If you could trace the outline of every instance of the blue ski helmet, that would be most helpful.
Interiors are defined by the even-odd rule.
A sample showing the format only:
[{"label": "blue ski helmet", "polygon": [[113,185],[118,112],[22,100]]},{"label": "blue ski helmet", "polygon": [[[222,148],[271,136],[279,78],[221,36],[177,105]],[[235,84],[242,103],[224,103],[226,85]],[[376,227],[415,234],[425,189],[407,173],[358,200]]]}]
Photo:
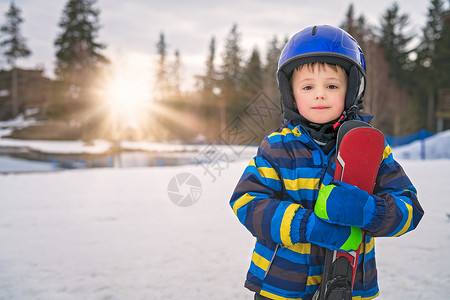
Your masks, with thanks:
[{"label": "blue ski helmet", "polygon": [[295,68],[301,65],[316,62],[335,64],[344,68],[348,76],[348,81],[347,92],[345,102],[345,112],[351,109],[358,110],[364,108],[363,101],[366,84],[366,72],[365,59],[362,50],[356,40],[350,35],[342,29],[328,25],[320,25],[306,28],[293,36],[284,47],[280,56],[277,73],[278,87],[280,92],[284,118],[291,120],[304,118],[298,112],[294,105],[295,100],[293,96],[290,79]]}]

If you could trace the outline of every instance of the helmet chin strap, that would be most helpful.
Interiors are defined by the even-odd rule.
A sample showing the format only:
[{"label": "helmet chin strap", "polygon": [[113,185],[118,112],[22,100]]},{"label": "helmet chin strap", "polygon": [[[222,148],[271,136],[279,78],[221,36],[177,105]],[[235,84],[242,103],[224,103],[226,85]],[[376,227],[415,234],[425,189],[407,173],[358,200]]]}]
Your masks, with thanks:
[{"label": "helmet chin strap", "polygon": [[355,104],[348,109],[344,111],[343,112],[340,118],[334,123],[333,128],[336,131],[343,122],[351,118],[355,118],[354,117],[359,110],[358,106]]}]

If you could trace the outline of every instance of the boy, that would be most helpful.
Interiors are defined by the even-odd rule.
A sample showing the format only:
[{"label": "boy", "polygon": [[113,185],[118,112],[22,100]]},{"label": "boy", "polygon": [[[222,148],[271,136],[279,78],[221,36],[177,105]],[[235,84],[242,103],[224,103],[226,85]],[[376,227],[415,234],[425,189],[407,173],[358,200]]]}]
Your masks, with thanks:
[{"label": "boy", "polygon": [[[239,181],[231,199],[230,204],[239,220],[257,239],[245,285],[249,289],[255,293],[255,299],[311,299],[322,281],[325,248],[342,251],[355,250],[362,240],[354,235],[349,226],[356,226],[364,229],[363,246],[358,264],[352,299],[372,299],[379,295],[375,262],[374,237],[383,236],[399,236],[415,228],[423,215],[423,211],[417,199],[416,190],[400,166],[393,158],[390,147],[386,146],[372,195],[353,186],[333,180],[336,160],[335,145],[337,128],[347,120],[356,119],[368,122],[372,117],[358,111],[362,108],[366,79],[364,55],[357,42],[346,32],[338,28],[324,25],[306,28],[292,37],[281,53],[277,74],[284,119],[282,127],[267,135]],[[321,220],[314,211],[316,201],[332,204],[340,209],[328,215],[329,220]],[[331,185],[332,192],[318,194],[322,188]]]}]

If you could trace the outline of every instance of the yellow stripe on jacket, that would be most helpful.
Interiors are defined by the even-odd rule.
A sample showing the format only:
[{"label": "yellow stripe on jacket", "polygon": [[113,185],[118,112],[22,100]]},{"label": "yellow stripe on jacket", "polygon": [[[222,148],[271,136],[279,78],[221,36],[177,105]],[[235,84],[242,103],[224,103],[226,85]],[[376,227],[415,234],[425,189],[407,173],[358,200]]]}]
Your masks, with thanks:
[{"label": "yellow stripe on jacket", "polygon": [[296,212],[300,207],[300,205],[298,204],[290,204],[286,209],[283,216],[281,223],[280,232],[280,237],[283,245],[292,246],[293,244],[290,236],[291,228],[291,224]]},{"label": "yellow stripe on jacket", "polygon": [[236,215],[237,215],[237,210],[248,203],[253,200],[256,196],[252,196],[247,193],[246,193],[237,200],[235,202],[233,205],[233,210]]},{"label": "yellow stripe on jacket", "polygon": [[254,264],[260,268],[266,272],[270,264],[270,261],[261,256],[255,252],[253,252],[252,259],[251,259]]},{"label": "yellow stripe on jacket", "polygon": [[291,190],[308,189],[312,190],[313,189],[318,189],[320,180],[320,178],[299,178],[294,180],[288,179],[284,179],[283,178],[284,184],[287,190]]},{"label": "yellow stripe on jacket", "polygon": [[292,130],[289,128],[285,128],[280,132],[274,132],[269,135],[268,136],[269,139],[274,136],[283,135],[281,136],[286,136],[288,134],[292,134],[298,137],[302,134],[301,133],[298,129],[297,127]]},{"label": "yellow stripe on jacket", "polygon": [[411,205],[407,203],[402,200],[406,207],[407,207],[408,211],[408,217],[406,222],[402,229],[396,234],[392,236],[396,237],[399,236],[406,232],[411,225],[412,217],[413,213],[413,209]]}]

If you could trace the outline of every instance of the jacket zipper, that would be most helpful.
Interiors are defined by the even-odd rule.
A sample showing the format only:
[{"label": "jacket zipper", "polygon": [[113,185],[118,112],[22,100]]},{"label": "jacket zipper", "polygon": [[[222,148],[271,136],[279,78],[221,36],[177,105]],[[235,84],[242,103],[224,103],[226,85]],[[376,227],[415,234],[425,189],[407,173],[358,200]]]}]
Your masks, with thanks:
[{"label": "jacket zipper", "polygon": [[280,244],[277,244],[273,255],[270,262],[268,267],[264,275],[264,279],[265,279],[270,269],[275,257]]},{"label": "jacket zipper", "polygon": [[322,166],[320,178],[318,187],[320,191],[320,188],[323,182],[327,169],[331,163],[331,158],[333,154],[335,151],[333,148],[328,155],[325,155],[322,150],[323,149],[319,149],[321,154],[322,163],[321,166]]},{"label": "jacket zipper", "polygon": [[310,136],[302,127],[300,127],[303,135],[304,133],[308,138],[315,146],[316,150],[318,150],[320,155],[321,163],[321,173],[319,180],[318,188],[319,190],[322,183],[332,155],[332,153],[336,150],[332,149],[327,156],[325,154],[321,148]]}]

